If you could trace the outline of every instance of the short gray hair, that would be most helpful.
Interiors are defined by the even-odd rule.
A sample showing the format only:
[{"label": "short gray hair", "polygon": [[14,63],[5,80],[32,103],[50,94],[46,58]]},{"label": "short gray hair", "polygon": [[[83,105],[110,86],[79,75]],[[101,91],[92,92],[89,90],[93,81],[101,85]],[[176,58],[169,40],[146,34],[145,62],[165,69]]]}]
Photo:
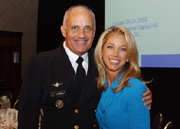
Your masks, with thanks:
[{"label": "short gray hair", "polygon": [[63,19],[63,25],[66,30],[66,21],[69,13],[71,9],[78,7],[82,7],[88,10],[92,15],[94,19],[94,27],[95,29],[96,25],[95,15],[92,10],[88,7],[84,5],[73,5],[75,6],[71,6],[65,13]]}]

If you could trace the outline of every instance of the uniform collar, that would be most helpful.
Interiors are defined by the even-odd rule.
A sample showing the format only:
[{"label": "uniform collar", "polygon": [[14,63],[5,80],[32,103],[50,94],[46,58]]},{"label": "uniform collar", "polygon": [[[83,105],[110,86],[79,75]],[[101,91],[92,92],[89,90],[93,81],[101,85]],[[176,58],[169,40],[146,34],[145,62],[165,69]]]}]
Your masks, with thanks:
[{"label": "uniform collar", "polygon": [[[74,68],[75,74],[78,66],[78,64],[76,63],[76,59],[77,60],[79,56],[73,53],[70,49],[66,47],[66,43],[64,40],[63,44],[63,48],[64,46],[65,52],[66,52],[71,63],[73,68]],[[88,52],[85,53],[85,54],[81,56],[84,60],[82,64],[82,65],[86,72],[86,76],[87,75],[88,67]]]}]

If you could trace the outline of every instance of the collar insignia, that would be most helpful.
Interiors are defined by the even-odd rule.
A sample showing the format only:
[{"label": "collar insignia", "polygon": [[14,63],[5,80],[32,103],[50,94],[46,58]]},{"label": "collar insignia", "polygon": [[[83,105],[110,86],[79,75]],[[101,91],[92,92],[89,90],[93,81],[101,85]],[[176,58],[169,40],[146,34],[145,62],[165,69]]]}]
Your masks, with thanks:
[{"label": "collar insignia", "polygon": [[51,86],[58,87],[64,83],[60,83],[56,82],[55,84],[51,84],[53,85]]}]

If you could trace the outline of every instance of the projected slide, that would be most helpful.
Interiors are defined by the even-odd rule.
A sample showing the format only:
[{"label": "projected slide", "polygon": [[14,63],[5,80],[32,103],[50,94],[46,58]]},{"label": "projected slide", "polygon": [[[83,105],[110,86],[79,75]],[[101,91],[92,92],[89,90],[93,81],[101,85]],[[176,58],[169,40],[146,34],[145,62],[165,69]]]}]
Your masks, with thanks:
[{"label": "projected slide", "polygon": [[170,67],[180,68],[180,0],[170,0],[172,1],[167,0],[161,1],[163,0],[105,0],[105,30],[111,26],[122,25],[129,29],[134,36],[138,47],[139,53],[139,65],[142,67]]}]

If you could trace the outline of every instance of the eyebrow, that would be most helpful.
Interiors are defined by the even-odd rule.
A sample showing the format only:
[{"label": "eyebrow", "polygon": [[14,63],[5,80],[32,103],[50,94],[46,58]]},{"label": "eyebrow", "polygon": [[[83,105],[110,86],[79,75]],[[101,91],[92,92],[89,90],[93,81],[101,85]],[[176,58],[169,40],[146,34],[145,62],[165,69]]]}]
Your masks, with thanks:
[{"label": "eyebrow", "polygon": [[78,25],[73,25],[70,27],[78,27]]},{"label": "eyebrow", "polygon": [[88,25],[85,26],[88,27],[92,27],[94,26]]},{"label": "eyebrow", "polygon": [[[114,43],[108,42],[106,42],[107,46],[109,44],[114,45]],[[121,45],[121,47],[126,47],[126,45]]]},{"label": "eyebrow", "polygon": [[[70,27],[79,27],[81,26],[75,24]],[[92,27],[93,29],[93,26],[89,25],[84,26],[87,27]]]}]

